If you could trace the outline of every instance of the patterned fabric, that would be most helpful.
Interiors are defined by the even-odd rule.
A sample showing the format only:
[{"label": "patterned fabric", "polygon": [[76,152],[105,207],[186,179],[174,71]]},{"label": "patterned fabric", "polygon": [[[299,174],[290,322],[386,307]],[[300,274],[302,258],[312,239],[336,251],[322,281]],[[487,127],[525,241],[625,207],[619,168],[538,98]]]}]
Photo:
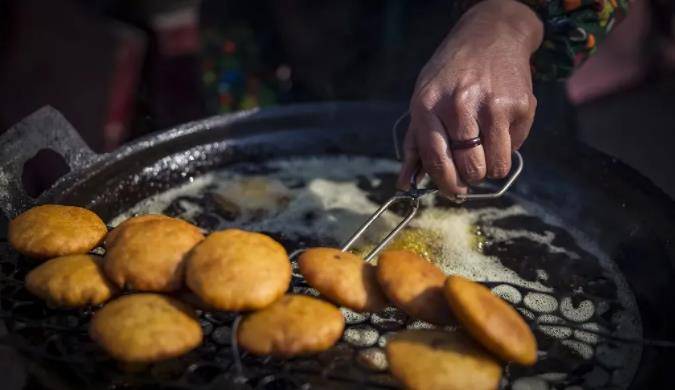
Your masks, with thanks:
[{"label": "patterned fabric", "polygon": [[532,7],[541,17],[544,22],[545,30],[545,35],[543,43],[533,57],[532,63],[536,77],[545,80],[552,80],[566,78],[590,55],[596,51],[598,44],[602,42],[615,24],[625,15],[628,7],[628,0],[520,0]]},{"label": "patterned fabric", "polygon": [[[545,29],[545,36],[542,44],[532,58],[532,65],[535,78],[542,80],[555,80],[567,78],[587,57],[595,52],[599,43],[603,41],[612,28],[626,13],[628,6],[628,0],[519,0],[536,11],[543,21]],[[480,0],[457,0],[460,12],[465,11]]]}]

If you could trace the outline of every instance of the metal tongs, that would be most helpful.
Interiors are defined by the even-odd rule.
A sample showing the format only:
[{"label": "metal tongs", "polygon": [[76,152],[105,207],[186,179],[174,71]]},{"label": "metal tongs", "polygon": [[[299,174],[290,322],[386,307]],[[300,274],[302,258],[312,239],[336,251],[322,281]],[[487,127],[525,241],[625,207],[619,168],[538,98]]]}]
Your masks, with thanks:
[{"label": "metal tongs", "polygon": [[[352,246],[377,219],[382,214],[396,203],[401,202],[405,202],[410,205],[410,209],[401,222],[391,231],[387,234],[384,238],[364,259],[369,261],[376,256],[400,231],[406,227],[416,214],[420,206],[420,199],[438,192],[438,188],[417,188],[417,180],[421,170],[418,170],[411,179],[410,191],[398,191],[373,213],[370,217],[349,239],[341,248],[342,251],[348,251]],[[457,203],[461,203],[472,200],[482,200],[499,198],[509,189],[521,173],[523,169],[524,163],[522,156],[518,151],[514,151],[515,161],[515,165],[508,177],[502,186],[498,191],[490,193],[478,193],[458,194],[449,199]],[[408,116],[409,112],[405,112],[394,124],[392,128],[395,149],[397,157],[400,161],[400,156],[398,142],[398,128],[403,119]]]}]

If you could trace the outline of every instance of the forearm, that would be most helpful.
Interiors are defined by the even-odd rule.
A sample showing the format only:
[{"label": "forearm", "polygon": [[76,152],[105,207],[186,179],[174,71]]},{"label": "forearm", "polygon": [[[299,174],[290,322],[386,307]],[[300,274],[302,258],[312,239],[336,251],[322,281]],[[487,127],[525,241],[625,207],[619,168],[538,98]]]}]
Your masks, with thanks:
[{"label": "forearm", "polygon": [[530,54],[536,51],[541,44],[544,34],[544,26],[541,20],[535,12],[529,7],[516,0],[485,0],[477,3],[464,13],[455,28],[466,28],[469,24],[473,28],[489,30],[498,33],[511,35],[511,37],[521,41],[524,49]]},{"label": "forearm", "polygon": [[[543,40],[539,40],[538,48],[531,59],[536,78],[550,80],[566,78],[590,55],[594,53],[598,46],[616,23],[622,19],[628,8],[629,0],[600,0],[596,1],[580,0],[502,0],[506,3],[517,3],[532,10],[532,13],[537,15],[543,28]],[[493,0],[457,0],[457,13],[463,15],[460,20],[488,2]],[[533,31],[528,17],[522,21],[523,31]],[[509,19],[507,11],[502,18]],[[516,9],[514,5],[510,8]]]}]

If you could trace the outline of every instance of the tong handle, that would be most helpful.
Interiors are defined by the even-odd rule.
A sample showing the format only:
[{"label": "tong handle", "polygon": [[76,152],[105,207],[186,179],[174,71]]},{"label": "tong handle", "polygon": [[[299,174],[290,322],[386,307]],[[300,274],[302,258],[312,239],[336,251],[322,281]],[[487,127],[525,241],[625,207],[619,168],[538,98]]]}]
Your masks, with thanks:
[{"label": "tong handle", "polygon": [[520,151],[514,151],[513,154],[515,157],[516,164],[500,189],[495,192],[489,193],[459,194],[455,195],[455,198],[462,202],[468,200],[476,200],[493,199],[498,198],[505,194],[522,172],[524,167],[524,161]]},{"label": "tong handle", "polygon": [[[468,200],[477,200],[494,199],[503,196],[512,185],[522,172],[524,167],[524,161],[522,156],[519,151],[514,151],[513,154],[516,162],[515,166],[512,170],[504,183],[497,191],[488,193],[478,193],[456,194],[448,199],[458,203],[462,203]],[[403,192],[402,194],[417,198],[438,192],[438,189],[434,187],[420,188],[417,187],[417,179],[422,170],[418,169],[416,173],[412,176],[410,184],[411,188],[408,192]]]}]

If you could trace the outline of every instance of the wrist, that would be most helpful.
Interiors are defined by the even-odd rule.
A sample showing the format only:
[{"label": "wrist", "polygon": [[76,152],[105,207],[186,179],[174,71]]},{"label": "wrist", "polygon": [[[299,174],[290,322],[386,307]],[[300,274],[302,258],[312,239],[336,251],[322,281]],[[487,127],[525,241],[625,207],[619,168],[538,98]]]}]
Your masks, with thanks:
[{"label": "wrist", "polygon": [[460,19],[459,24],[468,24],[480,29],[486,29],[494,32],[495,35],[503,35],[508,36],[516,40],[527,53],[529,55],[536,51],[541,44],[543,39],[544,29],[543,23],[536,13],[531,8],[517,0],[484,0],[479,2],[468,10]]}]

